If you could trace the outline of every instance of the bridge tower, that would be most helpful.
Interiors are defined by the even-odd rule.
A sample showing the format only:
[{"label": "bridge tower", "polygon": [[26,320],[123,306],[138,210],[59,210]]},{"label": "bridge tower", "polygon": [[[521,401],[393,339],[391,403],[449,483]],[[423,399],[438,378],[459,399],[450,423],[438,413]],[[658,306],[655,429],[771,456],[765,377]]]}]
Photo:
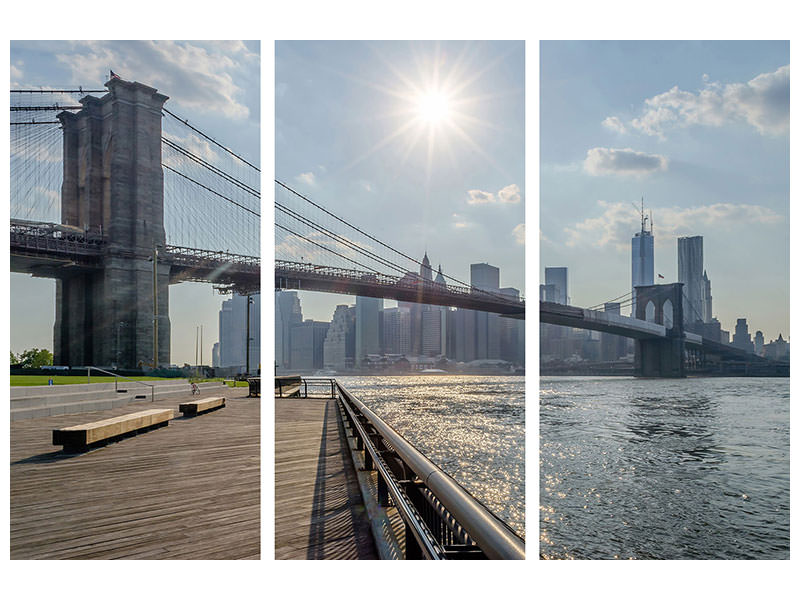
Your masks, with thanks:
[{"label": "bridge tower", "polygon": [[678,378],[685,377],[684,354],[685,343],[684,338],[683,309],[683,283],[636,286],[636,311],[635,318],[657,323],[666,326],[666,338],[636,340],[635,349],[635,372],[637,376],[646,377]]},{"label": "bridge tower", "polygon": [[61,193],[61,222],[103,236],[107,250],[100,269],[80,272],[62,269],[57,281],[54,335],[54,363],[60,365],[116,365],[124,369],[152,365],[154,353],[154,292],[157,299],[158,364],[168,364],[170,356],[170,325],[168,315],[169,267],[159,264],[154,276],[154,252],[165,245],[163,209],[163,173],[161,163],[161,110],[168,97],[141,83],[113,79],[105,84],[109,91],[101,98],[87,96],[81,100],[82,109],[76,113],[62,112],[58,116],[63,128],[63,181]]}]

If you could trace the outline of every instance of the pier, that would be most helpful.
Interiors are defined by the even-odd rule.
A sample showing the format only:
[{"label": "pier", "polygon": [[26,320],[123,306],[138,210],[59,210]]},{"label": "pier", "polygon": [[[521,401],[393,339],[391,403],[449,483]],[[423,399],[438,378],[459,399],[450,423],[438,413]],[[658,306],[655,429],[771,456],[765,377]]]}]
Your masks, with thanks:
[{"label": "pier", "polygon": [[[339,558],[344,559],[525,559],[525,541],[334,379],[303,379],[299,387],[296,381],[280,381],[276,377],[275,418],[275,552],[276,558],[313,559]],[[279,391],[290,388],[292,397],[280,397]]]},{"label": "pier", "polygon": [[[179,404],[199,399],[190,394],[129,404],[112,409],[11,421],[10,438],[10,559],[258,559],[260,555],[260,398],[247,398],[247,388],[239,387],[224,390],[227,401],[223,409],[192,417],[176,417],[166,426],[80,453],[65,453],[52,444],[52,430],[148,409],[177,409]],[[220,395],[220,387],[202,392],[200,398]]]}]

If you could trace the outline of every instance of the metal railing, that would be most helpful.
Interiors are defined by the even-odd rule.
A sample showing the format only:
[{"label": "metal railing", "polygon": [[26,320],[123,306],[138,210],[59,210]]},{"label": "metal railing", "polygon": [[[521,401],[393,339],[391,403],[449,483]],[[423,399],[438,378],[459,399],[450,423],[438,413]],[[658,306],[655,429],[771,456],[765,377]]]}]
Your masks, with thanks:
[{"label": "metal railing", "polygon": [[151,388],[151,402],[154,402],[154,385],[130,378],[93,366],[89,366],[87,369],[87,383],[91,383],[91,371],[95,370],[108,375],[114,376],[115,392],[118,391],[118,377],[141,385],[147,386]]},{"label": "metal railing", "polygon": [[364,452],[364,468],[377,472],[377,504],[396,507],[405,524],[405,559],[525,559],[525,541],[513,530],[359,400],[338,383],[334,383],[341,414],[350,436],[355,438],[356,450]]}]

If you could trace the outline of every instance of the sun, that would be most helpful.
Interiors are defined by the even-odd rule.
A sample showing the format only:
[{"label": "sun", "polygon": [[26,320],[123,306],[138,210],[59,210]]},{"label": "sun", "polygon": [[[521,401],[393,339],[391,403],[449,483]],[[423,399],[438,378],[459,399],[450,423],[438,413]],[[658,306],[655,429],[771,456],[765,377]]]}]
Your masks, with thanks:
[{"label": "sun", "polygon": [[436,90],[429,90],[418,95],[416,102],[416,111],[419,118],[424,121],[430,124],[436,124],[449,119],[451,113],[450,100],[446,93]]}]

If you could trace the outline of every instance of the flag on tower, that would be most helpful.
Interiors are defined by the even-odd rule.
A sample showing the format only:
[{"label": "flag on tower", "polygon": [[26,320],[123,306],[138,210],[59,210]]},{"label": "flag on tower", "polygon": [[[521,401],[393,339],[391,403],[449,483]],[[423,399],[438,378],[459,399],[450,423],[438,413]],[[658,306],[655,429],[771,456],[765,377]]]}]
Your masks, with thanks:
[{"label": "flag on tower", "polygon": [[118,75],[113,72],[113,70],[110,70],[110,79],[121,79]]},{"label": "flag on tower", "polygon": [[658,276],[658,278],[663,279],[664,279],[664,276],[663,275],[659,273]]}]

